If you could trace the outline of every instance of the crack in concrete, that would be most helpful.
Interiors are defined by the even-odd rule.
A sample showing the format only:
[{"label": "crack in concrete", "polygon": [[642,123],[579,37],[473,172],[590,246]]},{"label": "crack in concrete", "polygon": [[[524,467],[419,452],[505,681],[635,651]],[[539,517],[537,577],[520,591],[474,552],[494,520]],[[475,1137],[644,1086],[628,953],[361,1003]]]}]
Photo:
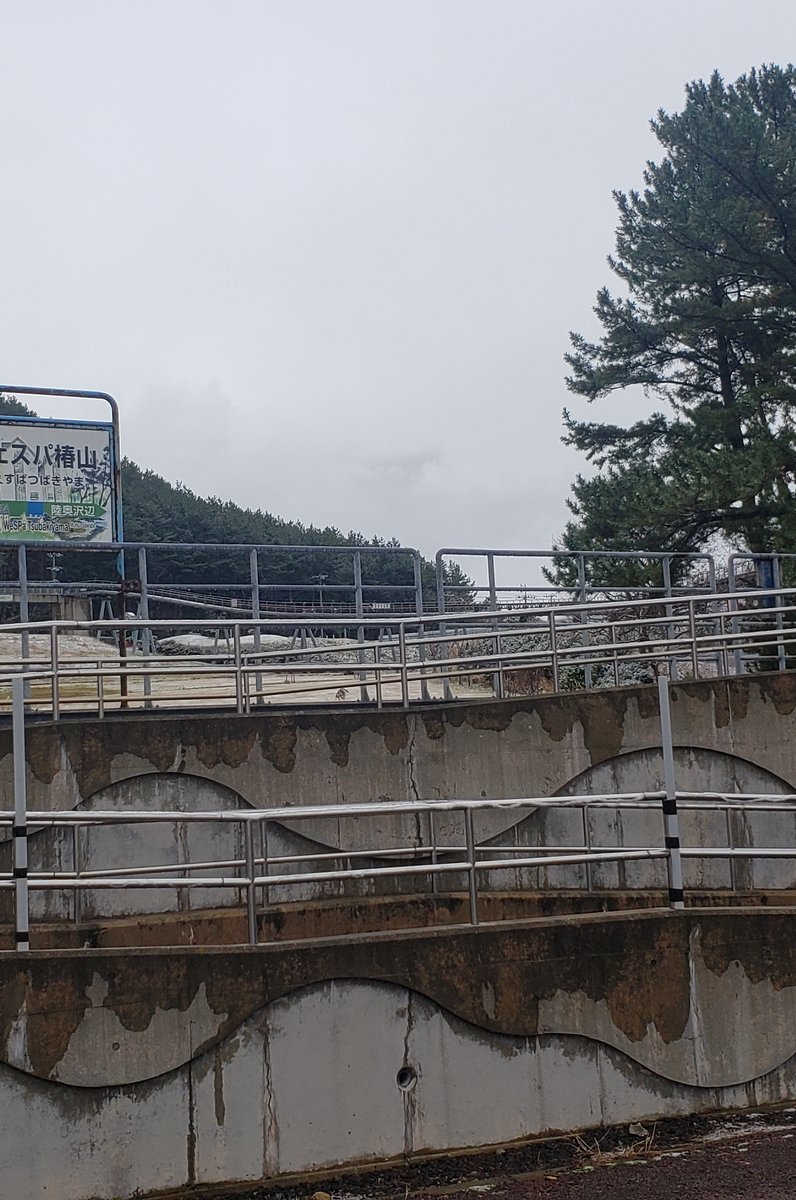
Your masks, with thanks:
[{"label": "crack in concrete", "polygon": [[[417,721],[413,717],[408,719],[410,728],[407,749],[407,759],[409,784],[414,800],[420,804],[421,800],[416,775],[416,763],[415,758],[417,731]],[[415,848],[420,848],[424,843],[420,812],[414,814],[415,827],[414,842]]]},{"label": "crack in concrete", "polygon": [[271,1028],[267,1013],[265,1013],[262,1027],[263,1037],[263,1060],[265,1104],[263,1138],[263,1176],[267,1177],[278,1172],[279,1154],[279,1130],[274,1095],[271,1050]]}]

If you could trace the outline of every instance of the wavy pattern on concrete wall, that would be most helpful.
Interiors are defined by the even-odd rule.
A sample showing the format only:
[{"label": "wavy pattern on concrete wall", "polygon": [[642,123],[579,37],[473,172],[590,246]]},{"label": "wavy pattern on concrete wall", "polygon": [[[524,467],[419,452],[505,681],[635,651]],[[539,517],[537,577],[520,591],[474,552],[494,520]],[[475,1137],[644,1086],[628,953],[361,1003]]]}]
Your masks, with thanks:
[{"label": "wavy pattern on concrete wall", "polygon": [[168,1187],[258,1179],[369,1160],[382,1161],[426,1151],[481,1146],[546,1133],[781,1101],[796,1092],[796,1061],[793,1057],[745,1084],[701,1086],[670,1082],[614,1047],[580,1035],[543,1033],[527,1037],[487,1032],[450,1014],[431,1000],[397,984],[342,980],[311,984],[254,1012],[230,1033],[185,1064],[138,1083],[87,1088],[43,1081],[5,1066],[0,1067],[0,1098],[5,1116],[0,1159],[6,1189],[19,1200],[35,1200],[51,1191],[62,1200],[84,1200],[98,1196],[126,1197]]},{"label": "wavy pattern on concrete wall", "polygon": [[315,984],[354,979],[363,987],[398,983],[474,1027],[477,1035],[578,1036],[611,1047],[662,1078],[684,1085],[715,1088],[741,1084],[770,1072],[796,1052],[796,954],[791,941],[791,912],[731,911],[597,915],[549,922],[357,938],[341,942],[272,945],[254,950],[65,952],[35,958],[16,968],[12,959],[0,960],[2,995],[0,1057],[10,1065],[40,1077],[80,1087],[102,1087],[151,1079],[180,1067],[231,1036],[256,1013]]}]

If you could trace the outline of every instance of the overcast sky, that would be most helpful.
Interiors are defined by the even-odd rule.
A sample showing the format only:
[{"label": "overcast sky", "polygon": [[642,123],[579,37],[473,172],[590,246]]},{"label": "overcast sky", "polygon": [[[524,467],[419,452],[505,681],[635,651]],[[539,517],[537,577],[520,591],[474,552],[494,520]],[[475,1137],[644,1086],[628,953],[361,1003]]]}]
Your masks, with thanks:
[{"label": "overcast sky", "polygon": [[[657,156],[648,121],[658,108],[679,109],[685,82],[719,69],[729,80],[763,61],[787,62],[796,56],[796,4],[791,0],[634,0],[1,0],[0,383],[110,390],[121,406],[123,452],[171,480],[289,518],[398,538],[429,553],[440,545],[548,546],[563,526],[569,482],[582,463],[560,443],[562,406],[588,411],[565,390],[563,358],[571,328],[591,331],[594,293],[606,281],[616,217],[610,189],[638,186],[645,159]],[[590,412],[611,420],[621,409],[604,403]]]}]

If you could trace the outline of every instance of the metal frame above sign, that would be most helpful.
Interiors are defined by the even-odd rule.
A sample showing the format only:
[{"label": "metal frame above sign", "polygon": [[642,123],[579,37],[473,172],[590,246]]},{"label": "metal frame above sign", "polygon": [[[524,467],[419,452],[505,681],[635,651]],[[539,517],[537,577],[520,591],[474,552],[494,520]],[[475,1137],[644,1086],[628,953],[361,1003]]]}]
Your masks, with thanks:
[{"label": "metal frame above sign", "polygon": [[102,544],[123,542],[119,417],[117,401],[105,392],[0,385],[0,395],[99,399],[110,405],[111,422],[32,417],[0,414],[0,543],[34,542],[65,546],[75,542]]}]

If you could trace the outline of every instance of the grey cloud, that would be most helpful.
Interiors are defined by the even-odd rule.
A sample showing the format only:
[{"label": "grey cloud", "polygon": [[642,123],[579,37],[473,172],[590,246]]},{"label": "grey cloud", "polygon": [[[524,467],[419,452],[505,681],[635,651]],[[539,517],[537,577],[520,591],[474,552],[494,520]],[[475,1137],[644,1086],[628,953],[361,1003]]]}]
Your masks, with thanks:
[{"label": "grey cloud", "polygon": [[605,280],[615,218],[610,189],[638,185],[644,160],[656,151],[646,123],[659,106],[677,108],[685,81],[718,68],[732,78],[756,62],[777,60],[796,32],[791,0],[674,0],[655,16],[649,6],[618,0],[529,3],[525,0],[212,0],[30,0],[25,5],[4,0],[0,112],[3,187],[0,191],[0,353],[7,382],[106,388],[121,401],[124,449],[137,461],[187,485],[308,522],[393,535],[430,553],[440,544],[547,545],[563,525],[569,480],[582,464],[560,443],[564,353],[570,327],[589,332],[594,292]]}]

